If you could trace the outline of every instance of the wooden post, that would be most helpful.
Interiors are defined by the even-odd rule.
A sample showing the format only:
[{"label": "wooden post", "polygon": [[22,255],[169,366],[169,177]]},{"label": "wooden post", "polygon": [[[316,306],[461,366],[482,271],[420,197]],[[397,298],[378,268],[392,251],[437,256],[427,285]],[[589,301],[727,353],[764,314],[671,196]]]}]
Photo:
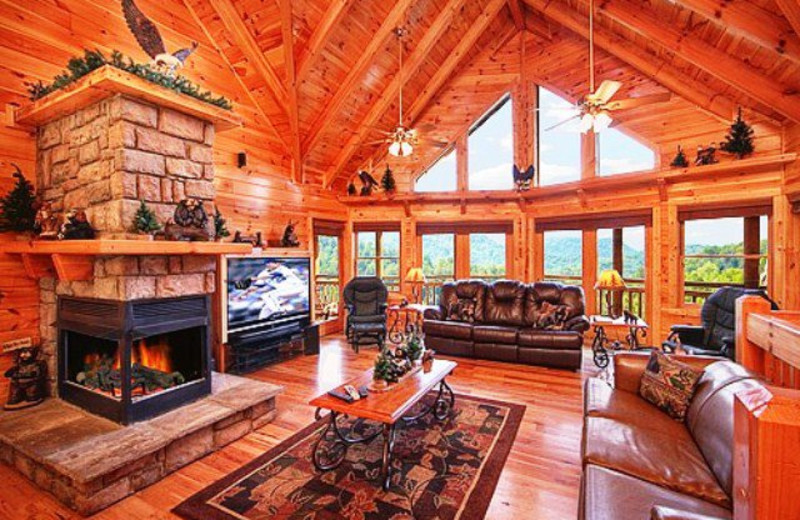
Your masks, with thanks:
[{"label": "wooden post", "polygon": [[586,179],[596,177],[596,145],[597,141],[595,132],[591,130],[581,135],[581,179]]},{"label": "wooden post", "polygon": [[[613,268],[622,275],[624,271],[623,246],[623,228],[616,228],[612,230],[612,260]],[[613,310],[613,315],[618,316],[622,315],[623,299],[623,295],[620,291],[615,291],[611,294]]]},{"label": "wooden post", "polygon": [[760,253],[760,217],[754,216],[744,218],[744,238],[743,251],[745,255],[744,266],[744,286],[747,288],[759,288],[759,259],[757,255]]},{"label": "wooden post", "polygon": [[455,145],[456,149],[456,161],[457,183],[457,191],[462,192],[469,190],[468,181],[468,136],[466,133],[458,138]]},{"label": "wooden post", "polygon": [[597,293],[594,287],[597,280],[597,231],[592,229],[582,231],[582,278],[585,295],[587,313],[594,314],[600,309],[597,303]]},{"label": "wooden post", "polygon": [[800,501],[797,494],[800,489],[800,465],[797,458],[800,447],[800,391],[767,387],[736,393],[734,403],[734,454],[733,495],[735,520],[780,520],[800,517]]},{"label": "wooden post", "polygon": [[748,332],[747,328],[748,316],[751,313],[769,313],[771,309],[770,303],[763,298],[754,295],[740,297],[736,302],[735,345],[736,343],[736,361],[748,369],[758,374],[764,375],[766,371],[766,351],[756,344],[748,339]]}]

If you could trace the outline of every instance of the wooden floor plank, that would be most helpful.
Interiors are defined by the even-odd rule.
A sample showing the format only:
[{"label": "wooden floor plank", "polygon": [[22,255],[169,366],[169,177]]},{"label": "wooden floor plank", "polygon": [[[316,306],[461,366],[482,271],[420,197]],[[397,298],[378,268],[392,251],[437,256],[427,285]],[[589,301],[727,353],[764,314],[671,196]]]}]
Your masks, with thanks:
[{"label": "wooden floor plank", "polygon": [[[581,400],[582,380],[594,372],[586,355],[582,373],[484,361],[459,359],[459,365],[449,382],[457,393],[479,396],[525,404],[527,409],[515,443],[504,469],[486,517],[493,520],[532,518],[545,520],[576,517],[580,475]],[[310,398],[343,382],[370,367],[376,350],[367,348],[355,355],[340,337],[324,339],[320,355],[299,358],[252,373],[251,378],[283,385],[286,391],[278,399],[278,414],[274,422],[230,445],[182,469],[156,484],[92,517],[104,520],[176,520],[169,511],[186,498],[253,459],[313,421],[314,410],[306,404]],[[0,519],[58,520],[80,518],[49,495],[39,490],[12,468],[0,464]]]}]

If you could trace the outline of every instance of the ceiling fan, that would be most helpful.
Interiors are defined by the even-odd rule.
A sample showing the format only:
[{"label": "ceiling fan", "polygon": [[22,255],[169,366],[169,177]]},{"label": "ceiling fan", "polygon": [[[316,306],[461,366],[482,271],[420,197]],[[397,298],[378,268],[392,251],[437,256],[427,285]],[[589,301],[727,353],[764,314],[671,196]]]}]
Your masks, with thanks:
[{"label": "ceiling fan", "polygon": [[600,132],[614,125],[614,121],[610,113],[614,111],[631,109],[647,105],[667,102],[672,98],[669,92],[613,101],[613,97],[623,85],[620,81],[604,80],[596,89],[594,50],[594,0],[589,0],[589,63],[590,73],[589,82],[590,92],[576,104],[577,113],[573,116],[547,128],[546,132],[576,119],[580,119],[579,129],[582,134],[591,131]]},{"label": "ceiling fan", "polygon": [[[383,143],[388,144],[388,151],[390,155],[397,157],[406,157],[413,154],[414,147],[423,141],[433,146],[444,148],[448,143],[420,137],[417,130],[406,126],[404,122],[404,113],[403,84],[401,83],[399,91],[399,97],[398,101],[399,111],[399,118],[397,126],[389,131],[379,129],[375,129],[387,136],[383,139],[367,144],[379,144]],[[399,49],[399,66],[398,73],[402,79],[403,55],[403,48],[402,39],[407,34],[407,30],[403,27],[398,27],[393,31],[398,39]]]}]

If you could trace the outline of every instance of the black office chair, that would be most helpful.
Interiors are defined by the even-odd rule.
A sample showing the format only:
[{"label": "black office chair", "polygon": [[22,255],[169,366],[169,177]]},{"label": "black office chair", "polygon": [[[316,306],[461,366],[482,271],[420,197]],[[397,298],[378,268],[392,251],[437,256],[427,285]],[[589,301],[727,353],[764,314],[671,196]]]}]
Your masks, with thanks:
[{"label": "black office chair", "polygon": [[383,349],[387,332],[386,321],[386,314],[388,295],[388,291],[382,280],[376,277],[356,277],[347,283],[343,290],[343,297],[347,311],[346,332],[348,340],[357,353],[361,344],[376,344]]},{"label": "black office chair", "polygon": [[777,310],[777,306],[762,289],[747,289],[736,287],[724,287],[719,289],[706,299],[701,310],[701,317],[702,325],[698,326],[684,325],[673,325],[667,339],[663,344],[663,350],[673,353],[679,344],[688,354],[697,355],[719,356],[735,360],[735,303],[739,297],[747,295],[755,295],[760,296],[770,302],[773,310]]}]

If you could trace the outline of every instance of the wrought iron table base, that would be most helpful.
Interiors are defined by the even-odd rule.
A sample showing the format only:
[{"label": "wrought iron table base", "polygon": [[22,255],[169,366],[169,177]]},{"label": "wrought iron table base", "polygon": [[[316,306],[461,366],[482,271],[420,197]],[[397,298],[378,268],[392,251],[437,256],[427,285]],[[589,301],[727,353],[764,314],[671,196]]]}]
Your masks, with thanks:
[{"label": "wrought iron table base", "polygon": [[[610,352],[620,350],[619,342],[612,343],[605,331],[604,326],[599,324],[594,327],[595,335],[592,346],[593,358],[595,365],[599,368],[603,369],[608,366],[610,359]],[[628,350],[634,351],[642,349],[639,337],[640,330],[643,338],[647,336],[647,329],[631,326],[625,339],[628,345]]]},{"label": "wrought iron table base", "polygon": [[[346,457],[349,446],[361,443],[368,443],[383,434],[383,448],[381,478],[382,487],[385,491],[389,489],[391,481],[391,468],[397,423],[393,424],[383,424],[381,428],[375,428],[375,431],[359,437],[353,437],[351,432],[343,431],[341,426],[337,421],[339,417],[349,418],[345,415],[332,411],[328,414],[329,420],[327,426],[315,443],[312,456],[313,463],[319,471],[328,471],[339,467]],[[443,379],[439,384],[439,390],[434,402],[415,415],[401,418],[405,424],[415,423],[425,416],[432,413],[436,419],[442,421],[448,418],[454,407],[455,396],[453,391]],[[322,418],[321,409],[318,408],[315,413],[316,420]]]}]

